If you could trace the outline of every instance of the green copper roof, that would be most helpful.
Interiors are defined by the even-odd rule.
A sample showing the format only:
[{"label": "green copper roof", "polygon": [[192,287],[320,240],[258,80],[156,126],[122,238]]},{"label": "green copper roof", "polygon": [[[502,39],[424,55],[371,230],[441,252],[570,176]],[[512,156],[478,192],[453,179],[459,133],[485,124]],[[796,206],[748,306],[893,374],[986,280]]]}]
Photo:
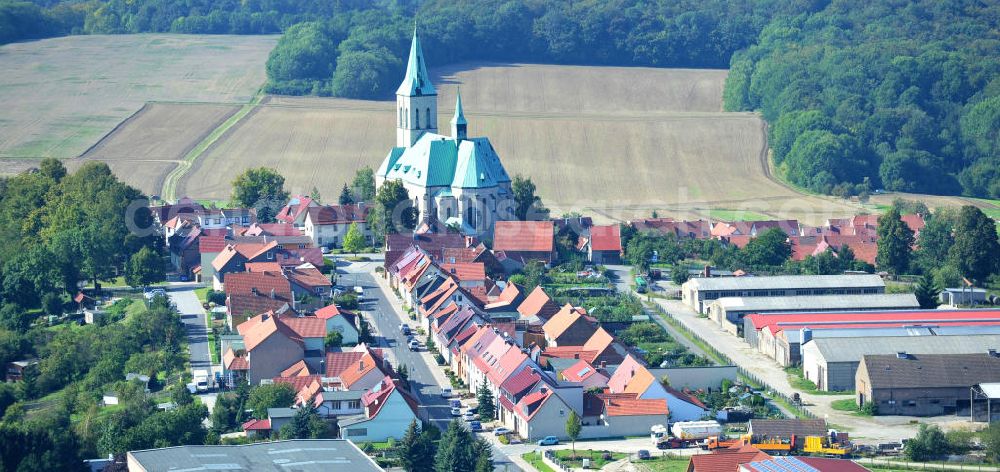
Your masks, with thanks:
[{"label": "green copper roof", "polygon": [[421,47],[415,29],[414,30],[405,77],[396,92],[397,95],[413,96],[430,95],[436,95],[436,91],[431,82],[430,77],[427,71]]},{"label": "green copper roof", "polygon": [[454,116],[451,121],[451,124],[455,125],[468,124],[464,115],[460,90],[458,89]]},{"label": "green copper roof", "polygon": [[399,179],[412,184],[427,187],[478,188],[487,188],[511,181],[494,149],[487,138],[476,138],[465,140],[459,140],[433,133],[426,133],[410,148],[393,148],[386,157],[377,173],[389,180]]}]

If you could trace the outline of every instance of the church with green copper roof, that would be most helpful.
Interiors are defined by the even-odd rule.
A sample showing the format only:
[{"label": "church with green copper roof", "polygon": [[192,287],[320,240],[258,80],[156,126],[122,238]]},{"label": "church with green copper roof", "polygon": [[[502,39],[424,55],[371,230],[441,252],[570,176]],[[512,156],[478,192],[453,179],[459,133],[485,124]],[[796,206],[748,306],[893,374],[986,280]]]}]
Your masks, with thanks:
[{"label": "church with green copper roof", "polygon": [[398,180],[402,182],[419,214],[420,223],[431,225],[439,223],[457,226],[467,235],[483,235],[491,233],[494,221],[511,219],[513,204],[510,179],[488,137],[467,137],[468,123],[463,112],[461,94],[457,93],[454,115],[450,122],[451,137],[438,133],[437,118],[437,92],[430,79],[419,40],[415,31],[412,40],[405,76],[397,91],[397,141],[376,172],[376,184],[378,188],[386,181]]}]

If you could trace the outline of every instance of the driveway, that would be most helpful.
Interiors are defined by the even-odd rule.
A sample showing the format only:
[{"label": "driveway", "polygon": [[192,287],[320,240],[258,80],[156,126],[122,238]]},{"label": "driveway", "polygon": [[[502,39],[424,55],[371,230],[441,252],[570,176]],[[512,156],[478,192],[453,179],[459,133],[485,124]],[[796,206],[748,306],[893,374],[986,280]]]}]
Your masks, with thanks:
[{"label": "driveway", "polygon": [[[394,295],[390,299],[382,284],[376,281],[375,267],[380,266],[382,262],[371,255],[373,261],[356,263],[338,262],[339,284],[347,286],[362,286],[365,291],[362,307],[367,319],[373,326],[374,345],[386,350],[391,363],[398,369],[401,365],[407,366],[410,385],[419,402],[418,416],[431,422],[443,431],[452,420],[447,400],[440,397],[441,387],[450,386],[441,368],[436,364],[424,345],[426,337],[416,337],[421,344],[420,352],[409,351],[406,339],[398,329],[404,321],[414,328],[416,323],[408,319],[401,309]],[[494,464],[498,470],[515,472],[523,469],[509,459],[498,443],[494,442]]]}]

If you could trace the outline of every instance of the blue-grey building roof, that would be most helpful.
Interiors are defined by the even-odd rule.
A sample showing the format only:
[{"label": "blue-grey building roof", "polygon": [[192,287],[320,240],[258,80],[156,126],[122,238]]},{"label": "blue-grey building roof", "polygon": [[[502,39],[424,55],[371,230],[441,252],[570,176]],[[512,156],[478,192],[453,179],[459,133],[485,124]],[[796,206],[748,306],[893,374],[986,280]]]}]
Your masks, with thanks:
[{"label": "blue-grey building roof", "polygon": [[192,445],[135,451],[128,452],[130,466],[133,462],[145,471],[189,470],[276,471],[322,472],[333,470],[349,470],[353,472],[375,472],[384,470],[350,441],[337,439],[298,439],[239,445],[220,445],[214,446]]},{"label": "blue-grey building roof", "polygon": [[430,77],[427,71],[421,46],[415,28],[411,43],[411,47],[407,64],[407,69],[403,80],[396,92],[397,95],[417,96],[436,95],[436,91],[431,82]]}]

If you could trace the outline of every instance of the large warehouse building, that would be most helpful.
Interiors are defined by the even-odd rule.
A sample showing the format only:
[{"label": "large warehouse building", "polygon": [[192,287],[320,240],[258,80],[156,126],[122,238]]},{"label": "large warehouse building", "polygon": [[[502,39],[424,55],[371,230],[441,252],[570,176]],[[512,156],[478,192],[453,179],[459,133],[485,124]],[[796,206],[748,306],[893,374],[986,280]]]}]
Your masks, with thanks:
[{"label": "large warehouse building", "polygon": [[919,309],[919,304],[914,294],[881,294],[823,295],[774,297],[722,297],[708,304],[709,317],[725,329],[735,334],[742,335],[743,327],[743,319],[746,315],[753,314],[788,312],[820,312],[843,311],[910,310]]},{"label": "large warehouse building", "polygon": [[1000,382],[1000,355],[996,350],[973,354],[948,354],[928,355],[901,353],[890,355],[864,355],[856,375],[856,401],[859,406],[869,401],[874,403],[880,415],[930,416],[955,414],[965,416],[970,414],[972,388],[981,384]]},{"label": "large warehouse building", "polygon": [[776,297],[830,295],[875,294],[885,292],[885,285],[880,276],[872,274],[861,274],[857,275],[824,275],[720,277],[714,278],[693,278],[682,285],[682,301],[700,313],[706,313],[709,305],[712,301],[726,297]]},{"label": "large warehouse building", "polygon": [[[1000,310],[924,310],[867,312],[863,311],[840,312],[752,314],[744,318],[744,338],[752,346],[784,366],[795,365],[801,361],[800,352],[801,344],[815,338],[844,337],[887,336],[947,335],[964,332],[957,329],[972,327],[989,330],[1000,326]],[[976,331],[975,334],[989,334],[990,331]]]},{"label": "large warehouse building", "polygon": [[815,383],[820,390],[837,391],[849,391],[855,389],[855,379],[858,367],[864,355],[893,355],[899,352],[915,354],[962,354],[985,353],[991,349],[1000,350],[1000,334],[982,334],[978,335],[884,336],[874,336],[843,338],[816,338],[802,345],[802,364],[804,376]]}]

